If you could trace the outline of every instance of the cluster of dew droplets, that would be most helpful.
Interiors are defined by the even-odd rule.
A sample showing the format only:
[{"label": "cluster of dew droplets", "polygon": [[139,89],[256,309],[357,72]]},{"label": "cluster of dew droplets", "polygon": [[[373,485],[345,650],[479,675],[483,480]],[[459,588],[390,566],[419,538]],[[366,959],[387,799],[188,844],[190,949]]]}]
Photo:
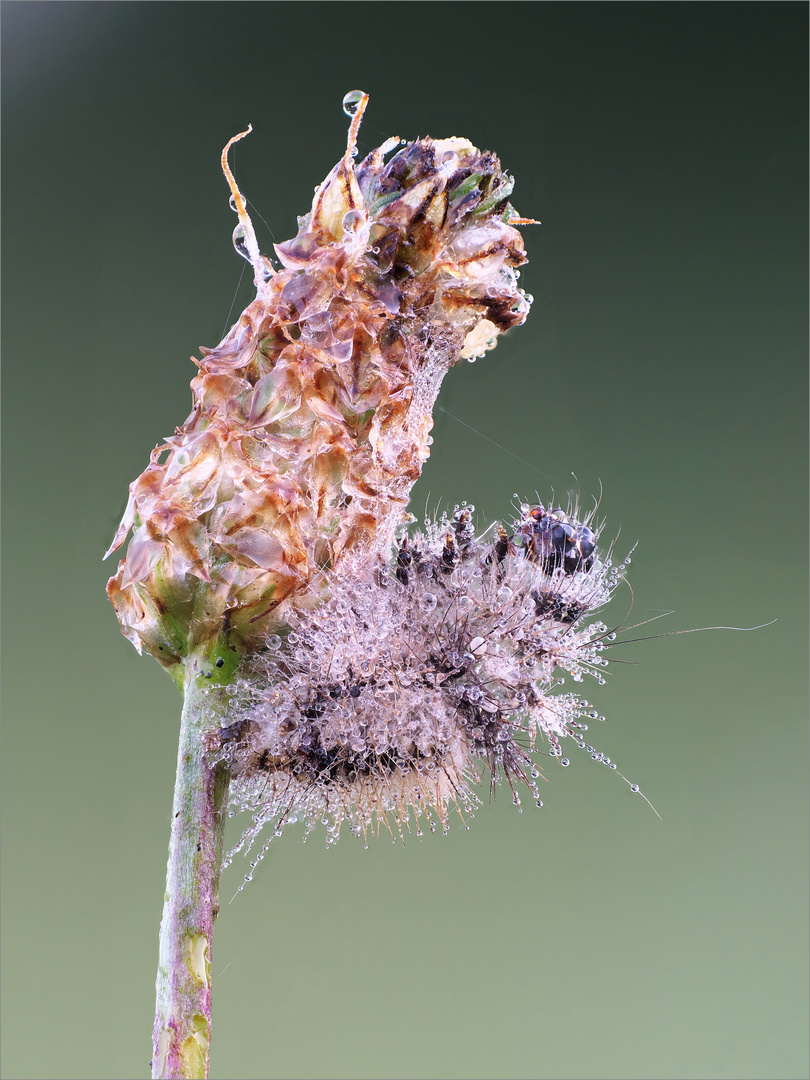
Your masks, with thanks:
[{"label": "cluster of dew droplets", "polygon": [[290,821],[304,820],[307,835],[321,822],[330,846],[344,827],[367,840],[386,829],[395,841],[410,831],[422,836],[421,822],[447,832],[456,810],[465,824],[479,803],[474,787],[488,769],[492,786],[505,782],[520,810],[519,786],[527,787],[537,806],[542,806],[537,781],[542,774],[533,756],[539,741],[562,767],[569,764],[562,747],[566,738],[616,772],[616,764],[584,740],[588,721],[605,719],[584,698],[560,691],[568,677],[579,683],[586,674],[603,683],[604,649],[616,636],[604,622],[584,619],[607,602],[627,566],[595,557],[597,530],[579,521],[575,507],[567,513],[522,505],[511,534],[499,526],[476,538],[471,521],[474,507],[462,504],[450,515],[427,521],[420,532],[401,535],[392,563],[330,581],[330,594],[315,610],[298,612],[286,633],[268,638],[266,651],[240,678],[233,690],[231,716],[223,733],[223,751],[233,770],[234,812],[250,812],[254,821],[234,850],[250,849],[266,825],[272,830],[251,867]]}]

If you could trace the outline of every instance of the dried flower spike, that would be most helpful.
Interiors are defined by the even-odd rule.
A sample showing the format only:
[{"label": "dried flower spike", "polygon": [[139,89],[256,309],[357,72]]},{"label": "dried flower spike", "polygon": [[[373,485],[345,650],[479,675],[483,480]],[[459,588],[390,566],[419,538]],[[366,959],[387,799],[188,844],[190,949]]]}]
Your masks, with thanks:
[{"label": "dried flower spike", "polygon": [[459,357],[471,359],[491,348],[501,332],[524,321],[531,301],[518,287],[516,269],[526,258],[509,200],[512,185],[496,158],[462,139],[389,141],[356,164],[357,133],[368,97],[356,90],[343,100],[351,121],[346,152],[320,187],[295,239],[276,246],[280,269],[261,253],[244,199],[227,163],[230,140],[221,157],[238,220],[233,244],[253,269],[257,296],[217,348],[204,350],[192,385],[193,409],[185,423],[152,452],[150,464],[133,485],[123,519],[108,554],[131,540],[107,589],[125,637],[163,663],[185,693],[160,944],[152,1065],[154,1077],[202,1077],[208,1074],[211,1006],[211,945],[222,861],[223,823],[232,766],[250,782],[249,752],[229,754],[223,726],[235,732],[227,689],[237,669],[246,671],[276,629],[294,641],[290,628],[315,608],[338,611],[337,585],[358,579],[362,568],[386,560],[412,486],[428,455],[432,410],[442,379]]},{"label": "dried flower spike", "polygon": [[193,409],[185,424],[153,451],[148,469],[131,485],[129,503],[110,551],[117,550],[132,531],[128,551],[107,588],[126,637],[172,669],[202,649],[211,660],[253,648],[286,619],[283,601],[316,602],[323,571],[337,571],[348,556],[371,557],[387,551],[413,485],[429,453],[432,410],[444,374],[461,357],[470,358],[491,348],[502,331],[525,320],[531,300],[518,289],[515,268],[526,260],[520,235],[510,222],[522,222],[508,202],[513,183],[495,157],[458,138],[386,143],[355,165],[355,142],[367,96],[358,91],[346,96],[344,106],[352,118],[346,153],[319,188],[295,239],[275,246],[283,267],[277,273],[259,250],[244,199],[222,155],[238,218],[235,245],[253,267],[257,296],[219,346],[204,353],[192,386]]}]

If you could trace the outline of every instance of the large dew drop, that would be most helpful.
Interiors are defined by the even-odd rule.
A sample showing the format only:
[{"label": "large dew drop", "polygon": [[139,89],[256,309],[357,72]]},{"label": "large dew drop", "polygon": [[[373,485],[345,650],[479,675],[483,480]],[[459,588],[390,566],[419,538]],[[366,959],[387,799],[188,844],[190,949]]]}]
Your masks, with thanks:
[{"label": "large dew drop", "polygon": [[243,226],[239,223],[234,230],[233,235],[233,245],[238,254],[250,262],[250,254],[247,245],[246,236],[246,232]]},{"label": "large dew drop", "polygon": [[348,117],[354,117],[362,100],[365,96],[365,92],[358,90],[354,90],[345,95],[342,102],[343,110]]}]

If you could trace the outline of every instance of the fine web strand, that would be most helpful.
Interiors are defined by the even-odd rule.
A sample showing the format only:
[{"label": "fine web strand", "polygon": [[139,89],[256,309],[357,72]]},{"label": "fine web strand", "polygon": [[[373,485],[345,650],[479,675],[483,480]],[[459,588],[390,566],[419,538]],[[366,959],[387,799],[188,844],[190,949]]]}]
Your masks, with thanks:
[{"label": "fine web strand", "polygon": [[550,480],[550,476],[525,459],[516,454],[479,430],[470,424],[458,417],[442,406],[437,406],[438,410],[450,417],[507,454],[526,465],[534,471]]}]

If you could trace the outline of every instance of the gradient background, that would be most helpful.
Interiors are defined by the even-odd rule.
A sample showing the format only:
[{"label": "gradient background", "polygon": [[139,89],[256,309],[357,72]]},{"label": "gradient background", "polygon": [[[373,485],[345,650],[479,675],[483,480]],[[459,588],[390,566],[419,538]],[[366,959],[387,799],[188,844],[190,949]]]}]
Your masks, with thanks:
[{"label": "gradient background", "polygon": [[[806,5],[799,3],[13,3],[3,3],[5,592],[3,1075],[8,1078],[146,1077],[180,698],[168,678],[121,637],[103,588],[115,565],[100,563],[123,509],[128,483],[145,467],[151,447],[188,415],[192,351],[214,345],[252,296],[229,237],[235,221],[217,159],[225,141],[252,121],[256,132],[234,154],[239,182],[255,206],[261,244],[288,237],[344,145],[343,93],[358,86],[372,94],[360,141],[363,152],[391,135],[462,135],[498,153],[517,178],[516,207],[544,223],[525,232],[531,261],[520,282],[537,298],[531,318],[484,361],[452,370],[439,401],[483,437],[441,412],[413,507],[471,499],[485,521],[510,514],[512,494],[597,492],[621,551],[636,541],[633,622],[676,609],[648,632],[778,622],[754,633],[711,632],[628,645],[607,687],[588,689],[609,722],[591,737],[653,799],[663,823],[616,776],[575,752],[569,770],[550,769],[544,809],[518,815],[506,797],[482,809],[471,831],[365,850],[348,835],[334,852],[290,829],[232,905],[242,868],[226,873],[215,948],[213,1077],[784,1078],[807,1077],[806,322]],[[625,592],[609,617],[622,619],[630,602]]]}]

